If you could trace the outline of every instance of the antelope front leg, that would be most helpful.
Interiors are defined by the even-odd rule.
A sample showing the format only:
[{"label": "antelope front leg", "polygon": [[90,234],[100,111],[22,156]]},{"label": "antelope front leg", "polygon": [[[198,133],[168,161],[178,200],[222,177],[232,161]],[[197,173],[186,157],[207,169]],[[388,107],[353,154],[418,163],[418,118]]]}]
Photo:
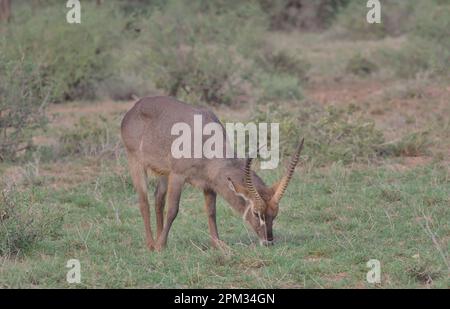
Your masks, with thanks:
[{"label": "antelope front leg", "polygon": [[166,246],[168,234],[170,230],[172,224],[177,215],[179,208],[179,204],[182,190],[183,186],[185,180],[183,176],[174,174],[170,174],[168,178],[167,201],[168,207],[166,217],[166,221],[162,230],[160,237],[159,237],[155,246],[156,250],[160,251]]},{"label": "antelope front leg", "polygon": [[211,240],[213,247],[217,248],[221,248],[225,245],[224,244],[219,238],[216,220],[216,194],[214,191],[208,190],[204,190],[205,204],[205,208],[208,218],[208,223],[211,239]]}]

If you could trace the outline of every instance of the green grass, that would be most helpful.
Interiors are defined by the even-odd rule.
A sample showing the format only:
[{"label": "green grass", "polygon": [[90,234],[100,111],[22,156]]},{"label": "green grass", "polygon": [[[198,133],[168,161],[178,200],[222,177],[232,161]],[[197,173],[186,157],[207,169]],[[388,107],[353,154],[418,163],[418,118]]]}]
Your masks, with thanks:
[{"label": "green grass", "polygon": [[[37,185],[16,192],[23,199],[29,198],[31,203],[53,207],[63,214],[62,231],[55,236],[39,239],[32,247],[18,255],[0,257],[0,287],[43,287],[117,288],[122,287],[179,288],[322,288],[367,287],[388,288],[449,287],[450,205],[450,174],[448,168],[435,164],[400,172],[378,167],[358,169],[334,165],[327,169],[310,171],[302,169],[294,179],[281,206],[281,210],[274,227],[277,244],[269,248],[257,246],[255,236],[221,199],[218,204],[218,224],[221,237],[231,248],[227,253],[210,248],[206,216],[203,210],[202,194],[191,188],[185,189],[182,199],[181,210],[172,228],[167,249],[161,253],[147,251],[144,245],[143,225],[137,204],[137,198],[127,174],[112,172],[111,166],[104,164],[97,178],[73,188],[62,190],[51,189],[45,179]],[[73,257],[81,261],[81,284],[69,285],[66,281],[66,262]],[[381,261],[381,284],[371,285],[366,282],[367,262],[370,258]],[[273,182],[278,176],[266,172],[262,174],[268,183]]]},{"label": "green grass", "polygon": [[[281,123],[281,148],[287,155],[300,136],[305,136],[304,167],[297,172],[281,205],[281,210],[274,227],[276,245],[270,248],[258,247],[256,237],[220,198],[218,206],[218,225],[221,238],[231,247],[227,251],[211,249],[202,192],[187,187],[183,194],[181,209],[171,231],[167,249],[160,253],[146,251],[144,229],[135,193],[121,152],[118,128],[123,113],[119,106],[91,109],[86,106],[102,102],[80,102],[52,114],[46,131],[28,129],[23,138],[36,140],[36,146],[11,161],[0,157],[0,287],[75,288],[134,287],[169,288],[181,287],[218,288],[446,288],[450,287],[450,170],[448,157],[450,130],[448,95],[447,60],[448,6],[439,0],[400,15],[410,4],[391,3],[384,23],[378,27],[353,27],[364,20],[365,5],[354,10],[355,4],[339,12],[329,30],[318,32],[267,30],[268,22],[257,6],[245,8],[231,1],[229,9],[198,14],[195,5],[187,7],[178,0],[144,10],[132,5],[123,12],[119,6],[93,6],[81,27],[90,31],[77,32],[72,41],[61,40],[76,29],[65,23],[59,7],[45,6],[41,10],[56,14],[33,14],[27,6],[16,6],[11,27],[0,34],[0,46],[4,46],[4,66],[30,61],[44,71],[20,84],[34,100],[51,88],[50,102],[102,97],[124,99],[179,88],[178,97],[192,104],[207,102],[232,104],[232,109],[217,106],[218,115],[233,122],[252,120]],[[81,263],[81,284],[69,285],[66,281],[68,259],[78,259]],[[381,261],[381,285],[366,283],[367,263],[371,258]],[[282,170],[261,173],[268,184],[280,178]],[[107,19],[114,22],[107,27],[94,27]],[[185,36],[164,35],[179,29]],[[148,47],[157,45],[171,47],[157,50]],[[220,9],[220,1],[209,10]],[[253,112],[256,103],[262,111]]]}]

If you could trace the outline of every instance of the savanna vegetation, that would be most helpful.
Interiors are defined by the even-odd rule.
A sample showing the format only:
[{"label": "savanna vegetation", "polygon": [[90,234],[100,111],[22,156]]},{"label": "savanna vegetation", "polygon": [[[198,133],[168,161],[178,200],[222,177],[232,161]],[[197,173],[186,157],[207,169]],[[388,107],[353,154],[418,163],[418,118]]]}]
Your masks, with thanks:
[{"label": "savanna vegetation", "polygon": [[[450,280],[450,4],[443,0],[386,0],[382,1],[382,24],[368,24],[366,0],[282,0],[278,1],[192,0],[140,0],[82,1],[81,24],[67,24],[65,0],[0,1],[0,287],[140,287],[355,288],[449,288]],[[163,253],[148,253],[144,244],[143,225],[119,136],[120,120],[138,96],[171,95],[190,103],[209,107],[224,121],[254,121],[279,122],[283,163],[302,135],[306,144],[293,181],[289,187],[274,228],[276,246],[268,248],[257,247],[256,237],[221,199],[218,204],[218,230],[229,248],[214,251],[210,246],[202,193],[190,188],[183,193],[181,209],[170,234],[168,247]],[[81,260],[82,284],[73,285],[66,283],[66,261]],[[371,258],[381,261],[381,283],[373,285],[366,281],[367,263]],[[267,183],[275,181],[285,171],[282,163],[279,169],[260,172]]]}]

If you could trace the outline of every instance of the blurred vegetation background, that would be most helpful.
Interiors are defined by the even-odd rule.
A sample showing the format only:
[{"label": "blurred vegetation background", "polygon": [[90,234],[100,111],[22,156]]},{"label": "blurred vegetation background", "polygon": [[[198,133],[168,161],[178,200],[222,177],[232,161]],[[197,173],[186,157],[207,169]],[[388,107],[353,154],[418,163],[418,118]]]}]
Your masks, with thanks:
[{"label": "blurred vegetation background", "polygon": [[[45,126],[45,109],[48,104],[82,100],[126,100],[147,95],[162,94],[170,95],[194,104],[242,106],[257,104],[255,120],[276,119],[282,123],[284,142],[289,153],[290,140],[301,133],[309,137],[311,154],[318,157],[330,151],[337,154],[328,161],[339,159],[350,162],[358,158],[370,159],[381,154],[398,153],[398,150],[383,147],[383,139],[373,126],[360,119],[349,121],[347,112],[318,110],[304,94],[303,86],[333,78],[337,80],[350,76],[365,78],[376,75],[386,79],[414,79],[424,73],[428,79],[449,77],[450,42],[450,6],[448,1],[438,0],[382,1],[382,24],[367,24],[365,17],[368,11],[365,0],[284,0],[278,1],[256,0],[251,1],[219,0],[204,1],[154,0],[82,1],[82,24],[67,24],[65,16],[68,10],[61,1],[43,0],[28,1],[14,0],[3,0],[0,27],[0,154],[3,160],[15,159],[22,149],[33,149],[31,138],[36,129]],[[317,36],[322,42],[345,41],[373,43],[387,38],[404,37],[402,45],[386,48],[384,44],[367,52],[357,47],[350,51],[352,56],[342,61],[343,70],[337,73],[325,67],[317,74],[318,64],[314,52],[292,41],[297,37]],[[285,112],[278,111],[281,102],[294,102],[294,111],[281,106]],[[303,128],[298,125],[306,116],[308,120]],[[322,123],[319,131],[312,128],[318,122]],[[332,150],[324,146],[323,140],[328,140]]]},{"label": "blurred vegetation background", "polygon": [[[449,219],[450,147],[450,0],[381,0],[381,24],[367,24],[367,0],[81,0],[81,24],[66,23],[66,0],[0,0],[0,287],[68,287],[64,266],[69,258],[79,257],[83,264],[83,287],[362,287],[373,287],[365,283],[367,259],[382,258],[382,287],[448,287],[450,236]],[[119,133],[120,120],[138,96],[171,95],[192,104],[207,106],[225,122],[279,122],[281,155],[290,155],[300,136],[306,137],[298,175],[289,188],[276,226],[277,246],[266,250],[251,246],[251,239],[242,222],[224,205],[218,206],[222,238],[233,246],[227,254],[207,249],[206,220],[190,220],[203,215],[201,193],[188,188],[171,238],[174,243],[165,254],[149,256],[143,245],[143,226]],[[286,160],[281,160],[280,169],[258,172],[269,184],[280,178]]]}]

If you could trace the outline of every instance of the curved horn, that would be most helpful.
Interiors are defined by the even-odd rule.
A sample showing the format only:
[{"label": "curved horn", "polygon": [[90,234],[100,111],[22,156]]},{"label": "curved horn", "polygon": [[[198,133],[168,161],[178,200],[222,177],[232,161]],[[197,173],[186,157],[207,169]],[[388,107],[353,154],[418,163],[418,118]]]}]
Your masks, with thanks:
[{"label": "curved horn", "polygon": [[265,211],[265,203],[262,199],[255,187],[252,180],[251,174],[251,170],[252,158],[250,158],[250,157],[246,159],[245,166],[245,184],[247,189],[253,197],[255,210],[261,213]]},{"label": "curved horn", "polygon": [[273,201],[278,204],[281,199],[283,196],[287,188],[295,170],[295,168],[299,160],[300,156],[300,154],[303,148],[304,138],[303,138],[297,147],[297,148],[291,159],[288,169],[286,173],[280,181],[272,198]]}]

